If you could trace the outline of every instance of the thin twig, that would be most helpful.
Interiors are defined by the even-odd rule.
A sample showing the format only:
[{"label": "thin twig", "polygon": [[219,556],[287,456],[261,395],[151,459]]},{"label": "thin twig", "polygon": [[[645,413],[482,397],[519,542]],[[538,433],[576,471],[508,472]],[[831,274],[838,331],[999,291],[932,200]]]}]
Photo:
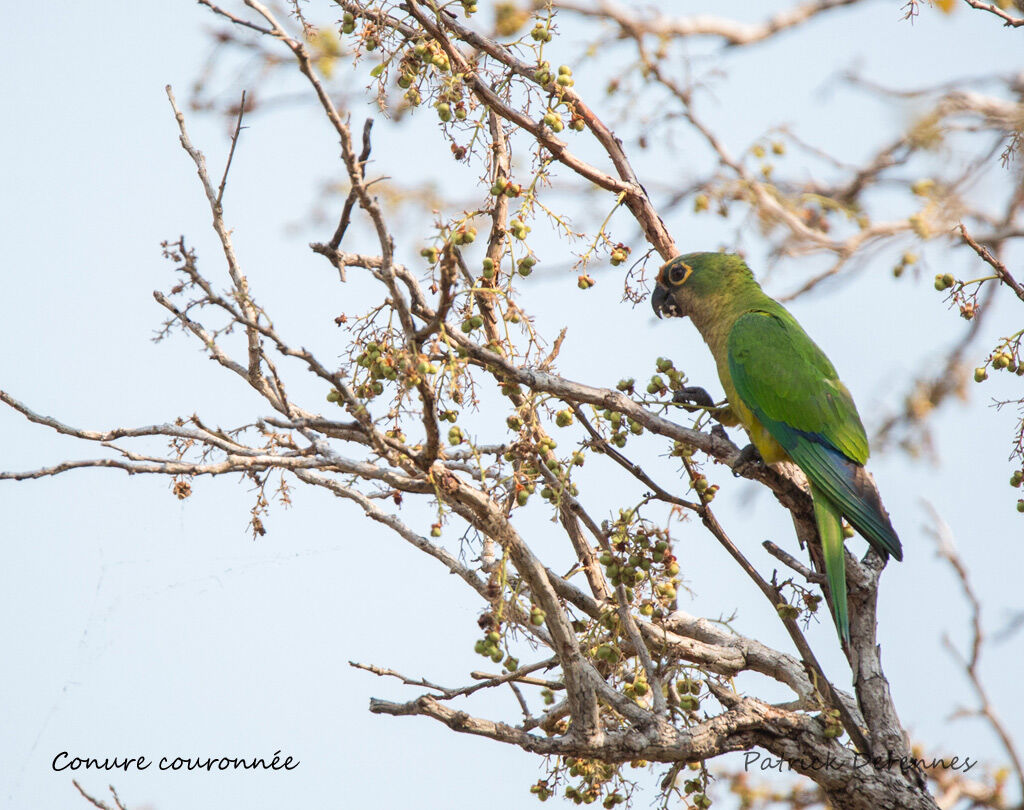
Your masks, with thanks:
[{"label": "thin twig", "polygon": [[1016,280],[1003,263],[992,254],[988,249],[977,242],[968,232],[965,225],[961,222],[958,227],[963,241],[985,262],[991,266],[1003,282],[1009,286],[1020,300],[1024,301],[1024,287]]},{"label": "thin twig", "polygon": [[993,3],[983,2],[983,0],[964,0],[968,5],[975,9],[982,10],[991,13],[1004,20],[1004,26],[1009,27],[1017,27],[1024,26],[1024,18],[1018,18],[1011,15],[1003,9]]},{"label": "thin twig", "polygon": [[813,571],[805,566],[798,560],[774,543],[766,540],[762,544],[769,554],[777,558],[781,562],[799,574],[807,581],[812,583],[821,585],[826,582],[826,578],[823,574]]},{"label": "thin twig", "polygon": [[[354,186],[347,196],[339,223],[333,236],[328,244],[331,250],[337,250],[341,243],[349,225],[352,209],[357,197],[357,191]],[[369,118],[364,122],[362,141],[362,150],[357,161],[359,168],[360,174],[365,180],[365,168],[371,152],[371,131],[373,124],[373,119]],[[344,265],[340,265],[341,280],[345,282],[345,274]]]},{"label": "thin twig", "polygon": [[221,205],[229,171],[231,166],[236,146],[242,127],[241,125],[245,110],[246,91],[242,90],[238,116],[233,134],[231,140],[230,150],[221,181],[219,185],[216,200],[217,206]]}]

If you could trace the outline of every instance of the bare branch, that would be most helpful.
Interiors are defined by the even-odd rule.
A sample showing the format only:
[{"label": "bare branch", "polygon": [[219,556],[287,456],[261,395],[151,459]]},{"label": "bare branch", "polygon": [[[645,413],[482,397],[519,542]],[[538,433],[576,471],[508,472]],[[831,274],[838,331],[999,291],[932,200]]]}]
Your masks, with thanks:
[{"label": "bare branch", "polygon": [[985,11],[992,14],[1004,20],[1004,26],[1009,27],[1017,27],[1024,26],[1024,18],[1014,17],[996,4],[985,2],[982,0],[964,0],[968,5],[975,9]]},{"label": "bare branch", "polygon": [[623,37],[636,37],[647,35],[660,39],[708,36],[719,38],[731,46],[744,46],[765,40],[779,33],[809,21],[821,13],[853,4],[860,0],[817,0],[801,3],[783,11],[763,22],[750,24],[709,15],[695,15],[687,17],[670,17],[658,12],[640,16],[634,10],[607,0],[599,0],[591,4],[574,0],[553,0],[556,8],[604,20],[612,20],[621,27]]}]

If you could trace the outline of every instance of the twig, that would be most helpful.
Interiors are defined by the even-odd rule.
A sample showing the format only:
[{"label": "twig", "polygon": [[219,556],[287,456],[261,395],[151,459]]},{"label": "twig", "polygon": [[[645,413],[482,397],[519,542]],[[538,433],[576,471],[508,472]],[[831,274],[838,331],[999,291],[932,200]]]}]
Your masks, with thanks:
[{"label": "twig", "polygon": [[802,576],[806,581],[820,585],[826,583],[826,577],[822,574],[811,570],[794,557],[771,541],[764,541],[762,544],[769,554],[777,558],[781,562]]},{"label": "twig", "polygon": [[991,266],[1003,282],[1010,287],[1020,300],[1024,301],[1024,288],[1012,275],[1003,263],[998,259],[985,247],[979,244],[968,232],[965,225],[961,222],[958,227],[963,241],[985,262]]},{"label": "twig", "polygon": [[[71,782],[80,794],[95,807],[99,810],[112,810],[107,804],[92,796],[83,789],[76,779]],[[127,810],[126,806],[122,803],[113,785],[109,785],[108,787],[114,799],[117,810]]]},{"label": "twig", "polygon": [[[221,203],[211,184],[203,154],[191,144],[185,124],[185,118],[177,105],[171,86],[167,85],[165,89],[179,128],[181,145],[194,162],[209,203],[213,217],[213,226],[220,239],[230,276],[241,307],[249,323],[254,324],[258,319],[258,315],[249,295],[248,283],[241,271],[228,229],[224,223]],[[283,412],[288,411],[261,374],[261,357],[262,353],[258,331],[251,325],[246,328],[248,343],[248,379],[251,385]]]},{"label": "twig", "polygon": [[[418,686],[440,692],[441,698],[445,700],[471,695],[480,690],[518,681],[526,683],[537,682],[539,679],[530,679],[523,677],[538,670],[550,668],[559,664],[558,658],[554,657],[525,666],[504,675],[490,677],[481,683],[459,688],[446,688],[422,679],[409,678],[394,670],[350,661],[349,664],[354,668],[370,672],[381,677],[390,677],[398,679],[405,685]],[[475,677],[481,673],[475,673],[470,677]],[[548,681],[539,681],[546,685]],[[563,683],[559,688],[565,688]]]},{"label": "twig", "polygon": [[[538,678],[530,676],[519,676],[523,670],[521,669],[516,672],[515,681],[523,684],[539,686],[553,690],[561,690],[565,688],[564,683],[560,681]],[[472,671],[469,676],[476,680],[494,680],[505,676],[496,675],[479,671]]]},{"label": "twig", "polygon": [[216,14],[224,17],[237,25],[248,28],[261,34],[268,36],[272,36],[273,32],[256,24],[236,16],[226,11],[208,0],[196,0],[199,4],[205,6],[210,9]]},{"label": "twig", "polygon": [[231,141],[230,150],[221,181],[219,185],[216,201],[217,206],[221,205],[229,171],[231,166],[237,142],[242,128],[241,124],[245,110],[246,91],[242,90],[237,121]]},{"label": "twig", "polygon": [[580,408],[576,403],[568,401],[576,417],[592,437],[592,443],[604,454],[611,458],[651,490],[659,500],[682,507],[695,512],[700,510],[700,504],[691,502],[673,495],[653,481],[642,468],[632,462],[606,441],[593,427]]},{"label": "twig", "polygon": [[1009,27],[1017,27],[1024,26],[1024,18],[1020,18],[1014,17],[997,5],[979,0],[964,0],[968,5],[975,9],[986,11],[997,16],[1004,20],[1004,26]]},{"label": "twig", "polygon": [[[350,222],[351,212],[357,196],[357,188],[353,187],[347,196],[339,223],[333,236],[328,244],[331,250],[337,250],[346,232]],[[364,123],[362,142],[362,149],[357,162],[361,177],[365,178],[365,167],[371,152],[371,140],[370,135],[374,120],[369,118]],[[339,269],[341,280],[345,282],[345,274],[344,265],[340,265]]]}]

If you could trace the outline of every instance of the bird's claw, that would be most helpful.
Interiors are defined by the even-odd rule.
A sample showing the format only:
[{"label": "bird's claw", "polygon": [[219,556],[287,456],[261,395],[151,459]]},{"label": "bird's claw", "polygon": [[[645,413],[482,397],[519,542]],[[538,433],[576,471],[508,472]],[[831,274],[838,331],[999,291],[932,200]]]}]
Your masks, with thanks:
[{"label": "bird's claw", "polygon": [[732,470],[734,477],[744,477],[743,472],[748,471],[752,468],[761,467],[765,466],[763,458],[757,448],[752,444],[747,444],[740,452],[732,466]]},{"label": "bird's claw", "polygon": [[673,395],[673,402],[680,405],[690,412],[699,408],[713,408],[715,404],[712,398],[704,388],[697,386],[679,388]]}]

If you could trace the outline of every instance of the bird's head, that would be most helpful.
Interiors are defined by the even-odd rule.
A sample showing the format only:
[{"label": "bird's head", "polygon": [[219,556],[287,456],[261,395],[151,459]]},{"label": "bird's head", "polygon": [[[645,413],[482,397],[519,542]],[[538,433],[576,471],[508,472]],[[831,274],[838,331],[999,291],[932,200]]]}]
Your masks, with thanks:
[{"label": "bird's head", "polygon": [[692,315],[697,308],[711,304],[717,299],[754,282],[753,275],[740,255],[703,252],[687,254],[675,257],[660,268],[651,298],[651,304],[656,316],[685,317]]}]

